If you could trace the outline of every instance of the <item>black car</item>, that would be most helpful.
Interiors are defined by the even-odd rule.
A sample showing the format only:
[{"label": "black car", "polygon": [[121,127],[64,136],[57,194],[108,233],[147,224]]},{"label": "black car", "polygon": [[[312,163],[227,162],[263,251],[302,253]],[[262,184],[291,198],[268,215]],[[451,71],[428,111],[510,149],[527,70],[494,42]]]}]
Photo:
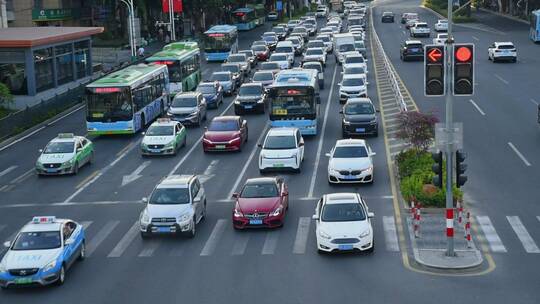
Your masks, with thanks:
[{"label": "black car", "polygon": [[264,113],[266,105],[266,91],[261,83],[244,83],[240,88],[237,96],[234,102],[234,111],[236,115],[240,115],[246,112],[253,112]]},{"label": "black car", "polygon": [[345,138],[355,135],[371,135],[378,136],[378,124],[377,111],[369,98],[351,98],[346,103],[340,112],[342,115],[342,136]]},{"label": "black car", "polygon": [[422,41],[412,40],[408,40],[410,41],[405,41],[401,46],[400,53],[400,57],[402,61],[406,61],[410,59],[417,60],[423,60],[424,56],[424,48],[421,42]]},{"label": "black car", "polygon": [[394,23],[394,13],[390,12],[383,12],[381,19],[381,22],[384,23]]}]

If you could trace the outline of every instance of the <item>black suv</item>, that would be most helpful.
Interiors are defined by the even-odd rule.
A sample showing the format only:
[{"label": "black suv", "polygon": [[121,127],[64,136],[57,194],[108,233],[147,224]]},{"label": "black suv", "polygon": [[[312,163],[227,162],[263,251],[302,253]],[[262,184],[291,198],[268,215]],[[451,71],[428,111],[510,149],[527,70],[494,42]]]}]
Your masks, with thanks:
[{"label": "black suv", "polygon": [[408,40],[410,41],[405,41],[401,46],[400,53],[400,57],[402,61],[406,61],[410,59],[417,60],[423,60],[424,56],[424,47],[421,41],[415,40]]},{"label": "black suv", "polygon": [[244,83],[240,88],[237,96],[234,102],[234,111],[236,115],[240,115],[246,112],[250,112],[255,111],[259,113],[264,113],[266,105],[266,91],[261,83]]},{"label": "black suv", "polygon": [[383,12],[381,19],[381,22],[384,23],[394,23],[394,13],[390,12]]}]

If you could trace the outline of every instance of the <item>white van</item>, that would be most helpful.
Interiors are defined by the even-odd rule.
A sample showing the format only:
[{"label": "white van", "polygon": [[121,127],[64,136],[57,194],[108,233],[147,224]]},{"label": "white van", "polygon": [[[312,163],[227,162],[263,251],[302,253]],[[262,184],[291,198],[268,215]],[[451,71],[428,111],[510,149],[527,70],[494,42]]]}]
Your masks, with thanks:
[{"label": "white van", "polygon": [[293,41],[289,41],[285,40],[287,41],[279,41],[275,49],[274,53],[285,53],[287,54],[292,65],[294,64],[295,50],[294,46],[292,42]]}]

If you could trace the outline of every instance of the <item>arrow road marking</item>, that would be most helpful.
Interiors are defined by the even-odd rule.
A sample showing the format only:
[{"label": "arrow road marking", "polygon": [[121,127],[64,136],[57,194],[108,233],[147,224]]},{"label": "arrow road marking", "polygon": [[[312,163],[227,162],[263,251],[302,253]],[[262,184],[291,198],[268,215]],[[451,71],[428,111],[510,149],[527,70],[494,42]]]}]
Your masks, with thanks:
[{"label": "arrow road marking", "polygon": [[140,173],[149,165],[150,165],[151,161],[145,161],[136,168],[132,173],[128,175],[124,175],[122,181],[122,187],[136,180],[141,177]]},{"label": "arrow road marking", "polygon": [[213,160],[209,165],[202,175],[199,175],[199,179],[201,183],[205,183],[206,182],[215,176],[216,175],[212,173],[215,171],[216,167],[219,162],[219,160]]}]

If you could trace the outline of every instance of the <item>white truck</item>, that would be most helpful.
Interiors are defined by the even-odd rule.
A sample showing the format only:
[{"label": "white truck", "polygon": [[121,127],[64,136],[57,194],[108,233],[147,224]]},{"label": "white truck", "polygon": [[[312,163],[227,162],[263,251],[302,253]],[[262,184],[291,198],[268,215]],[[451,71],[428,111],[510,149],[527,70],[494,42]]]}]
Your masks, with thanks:
[{"label": "white truck", "polygon": [[355,53],[354,41],[355,42],[353,34],[348,33],[344,33],[342,34],[334,34],[334,43],[333,47],[335,56],[336,57],[336,61],[342,64],[345,56],[349,53]]}]

